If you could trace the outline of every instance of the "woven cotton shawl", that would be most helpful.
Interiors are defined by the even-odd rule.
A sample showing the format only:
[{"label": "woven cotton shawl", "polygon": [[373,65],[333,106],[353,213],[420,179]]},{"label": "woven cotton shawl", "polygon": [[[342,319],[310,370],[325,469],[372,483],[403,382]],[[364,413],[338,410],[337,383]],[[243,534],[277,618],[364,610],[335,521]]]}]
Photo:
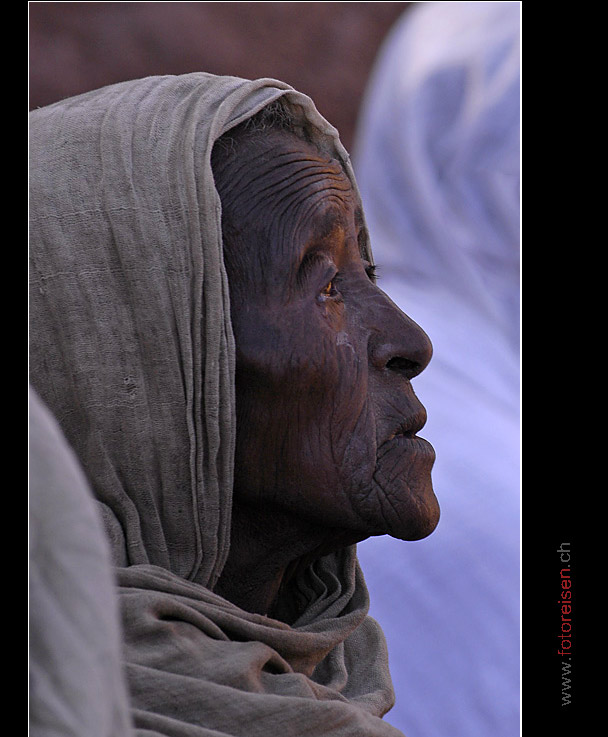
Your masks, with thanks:
[{"label": "woven cotton shawl", "polygon": [[400,735],[380,718],[393,703],[384,638],[377,624],[367,616],[368,596],[353,547],[318,560],[297,583],[309,603],[292,625],[241,610],[212,592],[229,552],[235,424],[234,344],[230,320],[228,286],[222,258],[221,207],[210,165],[211,148],[218,137],[280,96],[320,148],[341,160],[356,189],[349,160],[334,129],[319,115],[310,99],[275,79],[253,81],[195,73],[151,78],[115,85],[54,104],[31,113],[31,382],[54,415],[80,461],[103,516],[117,569],[124,636],[124,655],[134,723],[140,734],[202,737],[209,735]]}]

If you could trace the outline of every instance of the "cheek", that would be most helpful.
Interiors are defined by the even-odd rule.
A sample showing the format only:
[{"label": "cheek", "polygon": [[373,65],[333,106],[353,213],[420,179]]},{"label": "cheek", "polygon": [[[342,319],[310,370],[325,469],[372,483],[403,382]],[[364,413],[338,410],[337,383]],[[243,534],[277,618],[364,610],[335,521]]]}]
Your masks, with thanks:
[{"label": "cheek", "polygon": [[317,335],[313,347],[294,340],[281,351],[277,351],[272,369],[264,372],[258,381],[256,373],[237,369],[237,411],[247,427],[247,435],[254,428],[257,433],[268,433],[284,446],[305,448],[315,443],[335,452],[337,447],[346,443],[346,437],[358,428],[367,400],[367,364],[362,361],[345,333],[336,335]]},{"label": "cheek", "polygon": [[329,300],[318,302],[312,300],[296,309],[285,311],[277,310],[272,316],[262,312],[250,313],[248,323],[241,325],[237,335],[237,369],[244,387],[249,381],[253,386],[253,393],[265,393],[264,400],[292,401],[300,397],[306,400],[314,398],[317,403],[326,405],[343,394],[348,395],[354,388],[366,384],[367,364],[364,347],[358,344],[347,324],[343,305]]},{"label": "cheek", "polygon": [[354,473],[364,461],[367,466],[375,453],[375,433],[368,408],[367,391],[367,361],[362,358],[359,347],[346,330],[329,330],[323,313],[316,328],[304,320],[266,355],[273,357],[272,366],[259,365],[254,373],[243,366],[237,367],[237,476],[240,488],[246,485],[257,497],[272,490],[277,494],[288,485],[299,498],[313,499],[320,488],[343,488],[345,478]]}]

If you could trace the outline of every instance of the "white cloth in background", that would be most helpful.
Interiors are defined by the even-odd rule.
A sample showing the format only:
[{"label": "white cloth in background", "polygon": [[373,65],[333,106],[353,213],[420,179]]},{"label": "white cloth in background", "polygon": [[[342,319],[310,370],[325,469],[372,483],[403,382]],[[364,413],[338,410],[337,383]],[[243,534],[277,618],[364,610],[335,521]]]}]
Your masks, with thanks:
[{"label": "white cloth in background", "polygon": [[415,391],[429,412],[423,434],[438,452],[432,476],[443,514],[437,530],[425,540],[405,545],[384,535],[358,545],[359,556],[371,594],[371,614],[379,620],[387,637],[397,702],[388,719],[410,737],[514,737],[519,734],[519,447],[519,156],[520,17],[519,2],[415,3],[396,24],[379,55],[363,105],[353,159],[380,278],[379,286],[431,336],[435,354],[428,368],[414,380]]}]

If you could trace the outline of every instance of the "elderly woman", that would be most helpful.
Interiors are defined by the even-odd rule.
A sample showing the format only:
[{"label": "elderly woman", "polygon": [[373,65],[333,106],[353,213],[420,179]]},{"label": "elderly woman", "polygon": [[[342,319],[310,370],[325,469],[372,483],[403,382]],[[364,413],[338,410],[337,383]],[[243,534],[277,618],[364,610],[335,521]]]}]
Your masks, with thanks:
[{"label": "elderly woman", "polygon": [[[367,590],[356,558],[355,543],[376,534],[414,541],[431,533],[440,515],[430,480],[434,449],[416,434],[426,419],[409,381],[427,365],[432,351],[427,336],[377,288],[366,226],[350,163],[334,129],[320,116],[309,99],[281,82],[191,75],[151,78],[112,86],[35,111],[31,119],[31,382],[75,453],[100,511],[117,579],[123,641],[121,645],[133,725],[139,734],[193,737],[216,735],[395,735],[399,732],[381,719],[394,701],[383,636],[368,614]],[[37,659],[33,652],[33,709],[45,668],[64,667]],[[68,622],[80,619],[77,605],[64,613]],[[44,493],[45,484],[34,477],[32,494]]]}]

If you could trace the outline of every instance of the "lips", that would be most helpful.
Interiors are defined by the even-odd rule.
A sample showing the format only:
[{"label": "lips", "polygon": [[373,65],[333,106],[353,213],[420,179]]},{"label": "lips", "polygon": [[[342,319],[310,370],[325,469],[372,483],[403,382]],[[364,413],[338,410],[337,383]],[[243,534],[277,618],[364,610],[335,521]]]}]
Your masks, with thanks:
[{"label": "lips", "polygon": [[426,409],[419,403],[414,407],[410,404],[409,411],[398,418],[394,413],[396,406],[392,407],[392,421],[385,428],[385,439],[377,450],[375,471],[373,475],[375,503],[382,509],[382,521],[385,526],[383,534],[387,533],[396,538],[404,540],[417,540],[427,536],[435,529],[439,519],[439,506],[433,490],[431,471],[436,457],[434,448],[427,440],[417,435],[426,422]]},{"label": "lips", "polygon": [[389,441],[399,437],[412,438],[423,428],[426,422],[427,416],[425,408],[421,405],[417,412],[401,419],[394,430],[386,440]]}]

